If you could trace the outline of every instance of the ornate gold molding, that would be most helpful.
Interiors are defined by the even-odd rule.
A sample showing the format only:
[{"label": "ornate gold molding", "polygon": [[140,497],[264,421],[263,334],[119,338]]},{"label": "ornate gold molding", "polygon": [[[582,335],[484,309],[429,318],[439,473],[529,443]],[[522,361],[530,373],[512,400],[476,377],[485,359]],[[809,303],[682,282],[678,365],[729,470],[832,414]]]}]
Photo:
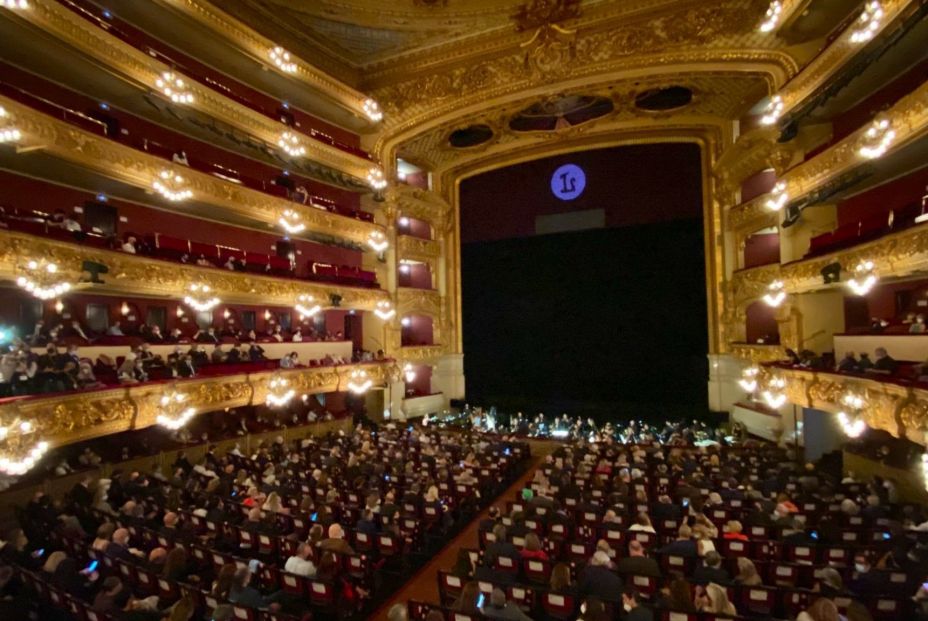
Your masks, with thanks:
[{"label": "ornate gold molding", "polygon": [[345,308],[373,311],[378,301],[390,300],[388,292],[378,289],[359,288],[236,272],[157,260],[146,257],[63,242],[0,229],[0,275],[13,280],[20,275],[20,266],[30,259],[41,257],[54,261],[67,273],[80,273],[84,260],[107,265],[109,272],[102,277],[106,284],[82,285],[87,291],[103,293],[116,293],[178,299],[182,298],[188,285],[195,282],[206,284],[225,302],[251,304],[258,300],[263,304],[291,307],[302,293],[313,295],[323,307],[328,306],[329,296],[334,294],[341,297],[340,305]]},{"label": "ornate gold molding", "polygon": [[[389,361],[383,363],[318,367],[182,380],[172,384],[145,384],[100,391],[82,392],[13,401],[0,406],[0,422],[7,427],[15,420],[31,422],[37,439],[48,442],[51,448],[131,430],[143,429],[157,424],[159,401],[164,394],[174,389],[187,397],[186,403],[200,414],[228,408],[262,404],[267,396],[269,379],[277,373],[284,375],[298,394],[313,394],[344,390],[352,370],[365,369],[376,387],[384,385],[395,364]],[[10,438],[17,437],[18,427],[11,427]]]},{"label": "ornate gold molding", "polygon": [[431,345],[429,346],[405,346],[400,348],[399,353],[403,363],[434,363],[446,353],[446,349],[444,345]]},{"label": "ornate gold molding", "polygon": [[433,240],[427,240],[406,235],[397,235],[396,239],[397,243],[397,252],[400,259],[409,259],[424,262],[434,266],[441,255],[441,246],[440,242]]},{"label": "ornate gold molding", "polygon": [[[265,194],[219,178],[175,164],[83,130],[32,109],[0,95],[0,102],[10,116],[11,121],[24,134],[20,144],[22,148],[39,148],[50,154],[130,185],[151,191],[152,184],[164,168],[182,172],[188,187],[193,193],[193,200],[210,204],[242,217],[276,226],[281,215],[288,210],[296,211],[309,232],[327,235],[365,245],[370,232],[385,230],[378,225],[329,212]],[[185,212],[178,204],[163,201],[163,206],[181,213]]]},{"label": "ornate gold molding", "polygon": [[428,222],[433,226],[437,233],[443,232],[450,219],[451,207],[438,193],[404,184],[394,184],[389,186],[385,194],[386,209],[395,211],[399,215],[405,215]]},{"label": "ornate gold molding", "polygon": [[[829,148],[786,172],[781,178],[787,185],[786,189],[791,201],[802,197],[869,161],[857,152],[866,142],[866,133],[869,127],[868,123]],[[898,101],[885,113],[897,135],[887,151],[887,155],[897,151],[928,134],[928,81]],[[771,212],[764,206],[771,194],[764,194],[732,208],[728,216],[728,227],[732,230],[745,230],[758,224],[768,222],[771,218]]]},{"label": "ornate gold molding", "polygon": [[736,357],[755,364],[770,362],[782,361],[786,358],[784,348],[779,345],[753,344],[747,343],[733,343],[731,346],[731,354]]},{"label": "ornate gold molding", "polygon": [[801,406],[835,413],[843,409],[842,398],[846,393],[851,392],[864,398],[866,405],[862,412],[863,419],[868,426],[886,431],[895,437],[901,437],[925,445],[928,428],[928,390],[865,378],[841,375],[836,373],[781,368],[766,366],[761,368],[759,383],[762,387],[766,380],[772,376],[782,377],[787,382],[785,393],[789,402]]},{"label": "ornate gold molding", "polygon": [[[842,67],[866,48],[866,44],[856,43],[851,40],[852,34],[859,26],[854,19],[836,40],[821,52],[784,86],[777,91],[784,105],[783,116],[788,115],[789,111],[813,95]],[[874,35],[876,37],[896,24],[897,20],[905,14],[908,8],[919,4],[918,0],[882,0],[881,4],[884,15],[878,29]],[[854,15],[860,15],[859,7]]]},{"label": "ornate gold molding", "polygon": [[[156,81],[172,68],[104,31],[53,0],[30,0],[30,10],[14,12],[14,16],[28,22],[125,76],[129,82],[146,91],[157,92]],[[360,185],[366,186],[366,175],[373,164],[366,159],[299,133],[207,87],[189,77],[185,82],[194,99],[190,106],[214,118],[220,119],[239,129],[271,145],[276,145],[283,131],[298,133],[306,150],[305,157],[354,177]]]},{"label": "ornate gold molding", "polygon": [[441,296],[437,290],[432,290],[398,287],[396,291],[397,299],[398,316],[413,314],[427,315],[436,320],[440,320],[442,311]]},{"label": "ornate gold molding", "polygon": [[[273,71],[274,67],[268,60],[269,50],[278,45],[220,9],[205,0],[156,0],[161,4],[177,10],[223,37]],[[283,74],[320,91],[360,118],[368,120],[363,108],[366,95],[324,72],[317,69],[307,60],[300,58],[297,71],[289,74]]]}]

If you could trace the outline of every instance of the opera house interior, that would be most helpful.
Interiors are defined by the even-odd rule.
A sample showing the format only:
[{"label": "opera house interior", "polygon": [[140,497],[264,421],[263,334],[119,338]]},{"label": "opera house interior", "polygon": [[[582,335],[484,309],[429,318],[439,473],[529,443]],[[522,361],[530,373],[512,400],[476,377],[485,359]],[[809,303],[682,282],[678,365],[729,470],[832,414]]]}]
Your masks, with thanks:
[{"label": "opera house interior", "polygon": [[0,620],[13,621],[928,621],[928,0],[0,0]]}]

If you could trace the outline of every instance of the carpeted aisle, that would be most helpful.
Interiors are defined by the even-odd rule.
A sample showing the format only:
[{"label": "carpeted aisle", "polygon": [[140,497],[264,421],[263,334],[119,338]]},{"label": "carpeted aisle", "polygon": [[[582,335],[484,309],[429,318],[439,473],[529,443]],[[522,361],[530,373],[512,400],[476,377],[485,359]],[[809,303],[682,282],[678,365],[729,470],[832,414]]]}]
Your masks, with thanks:
[{"label": "carpeted aisle", "polygon": [[[390,607],[397,603],[404,603],[410,599],[438,604],[439,600],[437,577],[440,570],[449,570],[454,564],[460,547],[475,548],[479,546],[478,531],[478,524],[487,514],[488,509],[479,514],[454,538],[447,543],[434,558],[413,575],[396,593],[368,617],[369,621],[385,621]],[[544,455],[538,455],[533,445],[533,457],[525,474],[504,491],[492,504],[496,505],[499,499],[511,498],[530,481],[538,464],[543,460]]]}]

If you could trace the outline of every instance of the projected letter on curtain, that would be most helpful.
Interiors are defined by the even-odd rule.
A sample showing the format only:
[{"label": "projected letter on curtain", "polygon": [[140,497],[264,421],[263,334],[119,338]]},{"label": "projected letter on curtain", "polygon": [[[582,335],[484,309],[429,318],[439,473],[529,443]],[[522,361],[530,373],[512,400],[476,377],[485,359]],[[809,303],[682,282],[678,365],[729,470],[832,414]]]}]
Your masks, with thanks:
[{"label": "projected letter on curtain", "polygon": [[586,181],[584,172],[579,166],[572,164],[565,164],[557,169],[552,176],[551,181],[551,189],[553,194],[561,200],[567,201],[574,200],[582,194],[585,188]]}]

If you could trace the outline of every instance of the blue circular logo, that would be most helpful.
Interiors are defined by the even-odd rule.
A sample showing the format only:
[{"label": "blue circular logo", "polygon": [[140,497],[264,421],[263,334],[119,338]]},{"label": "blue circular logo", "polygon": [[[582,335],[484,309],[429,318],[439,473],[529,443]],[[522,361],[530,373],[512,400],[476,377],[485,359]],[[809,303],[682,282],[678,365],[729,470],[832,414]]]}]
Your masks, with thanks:
[{"label": "blue circular logo", "polygon": [[567,201],[575,199],[581,195],[585,188],[585,175],[582,169],[576,165],[572,164],[565,164],[557,169],[554,173],[551,179],[551,189],[554,195],[561,200]]}]

